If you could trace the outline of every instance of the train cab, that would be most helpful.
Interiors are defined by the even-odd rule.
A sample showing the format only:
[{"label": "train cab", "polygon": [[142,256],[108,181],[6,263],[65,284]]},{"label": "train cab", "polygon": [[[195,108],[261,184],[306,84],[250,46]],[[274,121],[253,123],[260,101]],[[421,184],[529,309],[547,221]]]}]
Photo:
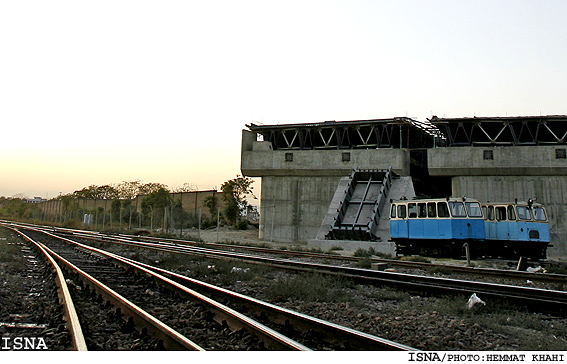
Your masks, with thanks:
[{"label": "train cab", "polygon": [[402,200],[392,201],[390,212],[390,235],[392,240],[396,242],[398,254],[417,253],[431,253],[441,255],[447,253],[453,255],[460,254],[465,241],[485,239],[484,221],[480,201],[464,197],[458,198],[411,200]]},{"label": "train cab", "polygon": [[546,211],[543,205],[536,203],[531,199],[525,202],[520,202],[516,200],[514,202],[494,203],[483,203],[482,207],[485,218],[485,232],[487,243],[490,242],[494,243],[494,247],[502,250],[511,252],[514,256],[525,255],[537,258],[546,258],[546,250],[550,241],[549,222]]}]

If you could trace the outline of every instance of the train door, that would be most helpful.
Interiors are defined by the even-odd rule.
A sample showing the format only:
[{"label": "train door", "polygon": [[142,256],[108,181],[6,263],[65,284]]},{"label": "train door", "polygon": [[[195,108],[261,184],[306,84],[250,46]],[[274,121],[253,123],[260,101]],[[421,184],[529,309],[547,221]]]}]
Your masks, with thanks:
[{"label": "train door", "polygon": [[496,240],[509,240],[509,235],[510,225],[507,218],[507,206],[495,206],[494,211],[496,223]]},{"label": "train door", "polygon": [[469,228],[467,225],[467,216],[465,208],[463,202],[457,201],[449,201],[449,208],[452,217],[451,221],[452,229],[452,234],[453,238],[463,240],[461,239],[466,239],[470,236]]},{"label": "train door", "polygon": [[532,216],[535,222],[533,223],[534,227],[530,228],[529,235],[530,240],[533,240],[545,242],[550,242],[549,224],[547,218],[546,213],[544,208],[540,206],[534,206],[531,211],[532,212]]},{"label": "train door", "polygon": [[520,239],[520,235],[523,229],[519,228],[518,223],[516,219],[516,215],[515,210],[513,205],[508,205],[507,208],[507,216],[509,223],[508,222],[509,228],[509,238],[510,240],[514,240],[516,241]]},{"label": "train door", "polygon": [[524,241],[529,241],[529,232],[530,222],[532,218],[529,208],[526,206],[516,206],[517,216],[517,227],[518,235],[517,239]]},{"label": "train door", "polygon": [[451,219],[447,202],[443,201],[437,203],[437,217],[436,222],[438,227],[439,239],[453,239],[452,230]]},{"label": "train door", "polygon": [[495,209],[493,205],[488,205],[490,206],[486,206],[485,221],[485,230],[486,238],[489,239],[496,240],[497,238],[496,225],[497,225],[495,221]]},{"label": "train door", "polygon": [[486,235],[485,234],[483,215],[481,206],[479,202],[466,202],[465,204],[467,212],[469,218],[467,223],[467,227],[469,227],[469,233],[468,238],[473,239],[484,239]]},{"label": "train door", "polygon": [[421,207],[422,203],[418,204],[412,202],[407,204],[408,212],[408,228],[409,238],[414,239],[423,239],[425,235],[424,232],[424,221],[421,216]]},{"label": "train door", "polygon": [[391,208],[390,219],[390,234],[392,238],[408,238],[409,234],[407,214],[407,208],[406,204],[392,204]]},{"label": "train door", "polygon": [[437,218],[437,209],[436,202],[428,202],[421,204],[421,209],[422,217],[425,218],[424,222],[424,232],[425,238],[432,239],[439,239],[439,221]]}]

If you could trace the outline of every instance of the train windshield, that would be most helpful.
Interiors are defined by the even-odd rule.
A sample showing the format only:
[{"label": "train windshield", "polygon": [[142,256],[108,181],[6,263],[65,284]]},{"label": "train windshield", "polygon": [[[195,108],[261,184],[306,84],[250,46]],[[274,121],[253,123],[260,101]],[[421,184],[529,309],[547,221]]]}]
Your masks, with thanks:
[{"label": "train windshield", "polygon": [[527,206],[517,206],[517,209],[516,207],[518,218],[521,220],[531,220],[531,216],[529,210]]},{"label": "train windshield", "polygon": [[534,207],[532,210],[533,215],[535,220],[538,221],[546,221],[546,215],[545,210],[541,207]]},{"label": "train windshield", "polygon": [[466,215],[466,211],[463,203],[461,202],[449,202],[450,209],[452,217],[465,217]]},{"label": "train windshield", "polygon": [[466,207],[468,214],[469,217],[482,217],[482,211],[479,203],[477,202],[466,202]]}]

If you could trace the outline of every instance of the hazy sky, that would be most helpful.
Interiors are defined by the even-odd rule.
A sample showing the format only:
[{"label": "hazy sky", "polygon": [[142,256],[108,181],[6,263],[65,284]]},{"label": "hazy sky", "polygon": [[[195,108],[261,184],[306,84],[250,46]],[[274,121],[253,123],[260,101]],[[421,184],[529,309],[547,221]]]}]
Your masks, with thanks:
[{"label": "hazy sky", "polygon": [[163,183],[174,189],[187,181],[202,189],[210,189],[239,174],[241,131],[250,122],[269,124],[351,120],[408,116],[422,121],[433,115],[453,117],[567,114],[567,1],[351,1],[142,1],[20,1],[0,0],[0,195],[54,196],[91,186],[134,180]]}]

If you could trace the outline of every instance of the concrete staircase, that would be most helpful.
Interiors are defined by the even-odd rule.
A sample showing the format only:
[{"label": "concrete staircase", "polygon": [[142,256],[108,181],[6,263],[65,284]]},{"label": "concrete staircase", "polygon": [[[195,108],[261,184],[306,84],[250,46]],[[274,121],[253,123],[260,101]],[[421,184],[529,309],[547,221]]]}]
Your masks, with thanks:
[{"label": "concrete staircase", "polygon": [[404,198],[413,199],[415,192],[411,177],[401,177],[393,173],[390,167],[386,170],[365,170],[355,169],[349,176],[341,178],[326,215],[315,239],[309,240],[308,245],[329,249],[338,246],[348,249],[367,248],[371,246],[377,251],[389,254],[395,254],[394,245],[389,239],[389,217],[390,201]]},{"label": "concrete staircase", "polygon": [[335,214],[332,226],[325,238],[332,240],[355,240],[368,241],[375,240],[375,234],[378,228],[378,224],[381,214],[382,209],[391,186],[392,169],[390,168],[386,170],[362,170],[356,169],[351,173],[345,193],[344,193]]}]

